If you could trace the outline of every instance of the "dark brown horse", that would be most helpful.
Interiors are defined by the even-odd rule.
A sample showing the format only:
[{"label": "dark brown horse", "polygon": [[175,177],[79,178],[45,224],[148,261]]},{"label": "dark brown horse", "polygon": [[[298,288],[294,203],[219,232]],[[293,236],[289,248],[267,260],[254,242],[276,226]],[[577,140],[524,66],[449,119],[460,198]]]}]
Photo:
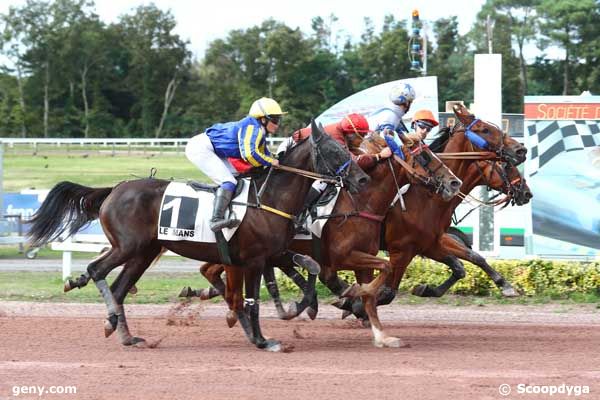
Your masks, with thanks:
[{"label": "dark brown horse", "polygon": [[[348,269],[360,271],[380,270],[379,276],[369,284],[358,286],[340,285],[336,291],[340,296],[360,297],[366,306],[366,311],[372,324],[374,343],[377,347],[399,347],[402,343],[399,339],[386,334],[378,318],[375,300],[390,270],[390,262],[376,256],[379,248],[381,224],[400,187],[409,181],[416,185],[421,185],[429,191],[438,193],[445,201],[449,201],[459,190],[460,182],[428,148],[419,146],[405,152],[408,163],[403,165],[397,160],[380,163],[370,172],[371,183],[368,188],[356,196],[342,190],[321,236],[322,246],[322,257],[320,261],[324,281],[335,276],[337,270]],[[386,143],[379,135],[371,135],[364,140],[360,147],[367,153],[378,153]],[[219,281],[223,265],[204,265],[202,271],[212,283],[222,287]],[[314,255],[310,240],[294,240],[290,248],[295,252]],[[293,269],[293,261],[286,255],[269,259],[271,265],[280,267],[287,273]],[[292,311],[285,313],[285,318],[292,317],[303,311],[301,307],[294,307]],[[273,275],[266,277],[268,288],[272,291]],[[229,269],[225,267],[227,273],[228,291],[231,278]],[[313,282],[301,282],[305,291]],[[236,300],[226,297],[228,303]],[[273,271],[269,267],[264,272]],[[314,309],[317,304],[311,303]]]},{"label": "dark brown horse", "polygon": [[[142,179],[121,183],[113,188],[94,189],[68,182],[60,183],[53,188],[33,219],[29,234],[31,243],[38,246],[56,238],[66,230],[71,235],[93,219],[99,219],[112,248],[88,265],[87,272],[78,279],[66,283],[65,290],[85,286],[90,278],[94,281],[108,307],[108,318],[105,324],[106,337],[117,330],[121,343],[127,345],[144,342],[129,333],[125,317],[123,302],[128,292],[154,260],[166,249],[186,257],[211,262],[221,262],[217,246],[213,243],[157,240],[157,231],[160,203],[169,181],[154,179]],[[261,333],[258,318],[258,302],[251,300],[258,298],[259,285],[266,259],[285,251],[293,236],[293,220],[260,208],[249,208],[242,223],[229,243],[232,261],[237,268],[244,271],[247,283],[247,307],[237,315],[249,340],[258,347],[273,351],[282,350],[277,340],[266,340]],[[332,179],[336,177],[355,193],[366,186],[370,179],[350,158],[346,151],[313,123],[313,136],[286,152],[280,162],[283,167],[304,168]],[[259,203],[295,216],[302,210],[304,199],[313,181],[305,176],[281,170],[271,172],[268,184],[264,176],[257,182],[257,186],[267,185]],[[125,266],[110,288],[106,281],[107,274],[119,265]],[[250,193],[249,203],[258,204],[256,193]]]}]

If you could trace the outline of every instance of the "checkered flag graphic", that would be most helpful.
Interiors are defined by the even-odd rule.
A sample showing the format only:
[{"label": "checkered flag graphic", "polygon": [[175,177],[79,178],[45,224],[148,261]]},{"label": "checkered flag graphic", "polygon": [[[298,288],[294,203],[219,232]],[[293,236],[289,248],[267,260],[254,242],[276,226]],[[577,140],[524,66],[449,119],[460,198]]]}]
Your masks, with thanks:
[{"label": "checkered flag graphic", "polygon": [[528,168],[529,176],[533,176],[547,163],[558,154],[590,147],[600,146],[600,121],[596,120],[569,120],[561,121],[527,120],[527,140],[526,144],[529,150],[529,157]]}]

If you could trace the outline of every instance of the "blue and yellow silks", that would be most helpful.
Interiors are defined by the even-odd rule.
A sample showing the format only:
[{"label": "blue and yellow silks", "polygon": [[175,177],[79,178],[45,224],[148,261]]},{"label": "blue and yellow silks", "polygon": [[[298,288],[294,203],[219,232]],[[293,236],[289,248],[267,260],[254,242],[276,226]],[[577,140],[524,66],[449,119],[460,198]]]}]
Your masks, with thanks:
[{"label": "blue and yellow silks", "polygon": [[243,159],[254,166],[270,166],[274,161],[266,145],[266,133],[264,128],[256,118],[248,116],[240,121],[216,124],[208,128],[206,132],[210,139],[216,154],[220,157],[231,157]]}]

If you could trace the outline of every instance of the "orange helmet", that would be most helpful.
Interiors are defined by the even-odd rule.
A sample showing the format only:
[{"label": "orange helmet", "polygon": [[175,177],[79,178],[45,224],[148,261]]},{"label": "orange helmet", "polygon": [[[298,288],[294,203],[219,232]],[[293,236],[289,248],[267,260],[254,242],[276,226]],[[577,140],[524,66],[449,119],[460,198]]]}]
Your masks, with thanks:
[{"label": "orange helmet", "polygon": [[346,115],[339,123],[338,126],[344,135],[357,133],[360,134],[364,134],[369,132],[369,126],[368,122],[364,116],[360,114],[356,113]]},{"label": "orange helmet", "polygon": [[424,109],[415,112],[414,116],[413,114],[412,122],[419,121],[427,121],[433,126],[437,126],[440,124],[439,123],[435,118],[433,114],[430,110]]}]

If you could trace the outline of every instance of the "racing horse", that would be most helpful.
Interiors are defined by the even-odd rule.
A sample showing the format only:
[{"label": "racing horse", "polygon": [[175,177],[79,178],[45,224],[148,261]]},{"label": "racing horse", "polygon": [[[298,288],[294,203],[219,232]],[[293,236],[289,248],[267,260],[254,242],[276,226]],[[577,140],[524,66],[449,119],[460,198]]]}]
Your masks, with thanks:
[{"label": "racing horse", "polygon": [[[122,345],[143,345],[144,340],[131,335],[127,325],[123,303],[128,292],[151,264],[166,249],[185,257],[210,262],[220,262],[221,258],[216,244],[184,241],[166,241],[158,239],[157,230],[161,201],[169,181],[157,179],[141,179],[122,182],[112,188],[91,188],[68,182],[59,183],[51,191],[32,219],[29,237],[31,244],[37,246],[55,239],[65,232],[72,234],[97,217],[112,247],[88,265],[87,271],[77,279],[65,282],[65,291],[83,287],[92,278],[107,305],[108,317],[104,324],[106,337],[116,330]],[[350,157],[344,149],[312,122],[313,135],[285,153],[280,161],[280,168],[263,175],[255,183],[267,189],[249,195],[249,204],[255,204],[248,209],[245,217],[229,244],[232,263],[237,269],[244,271],[250,284],[246,290],[257,293],[264,265],[267,258],[285,251],[293,236],[293,217],[302,210],[305,197],[315,176],[341,182],[353,193],[357,193],[367,185],[370,179]],[[246,335],[253,344],[270,351],[282,351],[281,343],[275,339],[266,340],[261,333],[258,318],[258,303],[254,303],[237,314]],[[107,274],[119,265],[125,266],[109,288],[106,280]]]},{"label": "racing horse", "polygon": [[[459,195],[450,202],[441,202],[418,186],[411,188],[406,195],[406,212],[395,206],[388,212],[385,222],[385,248],[389,251],[392,270],[385,285],[388,290],[383,291],[378,300],[378,305],[389,304],[394,298],[405,270],[414,256],[421,255],[446,264],[452,269],[452,275],[438,287],[422,285],[416,287],[412,293],[421,296],[441,296],[458,280],[465,276],[464,268],[459,259],[468,261],[482,268],[502,291],[504,295],[512,296],[516,294],[512,286],[479,255],[448,232],[454,211],[463,199]],[[506,201],[514,200],[517,205],[525,204],[532,196],[530,190],[514,165],[523,162],[526,156],[526,150],[522,144],[505,134],[495,125],[478,119],[463,106],[457,105],[453,110],[461,123],[452,130],[448,129],[444,130],[431,146],[459,178],[463,180],[462,193],[468,193],[477,185],[485,185],[489,188],[499,190],[508,195]],[[362,318],[366,318],[365,310],[359,301],[340,301],[336,305]],[[363,281],[367,282],[372,278],[362,276]],[[487,152],[474,152],[476,147]]]},{"label": "racing horse", "polygon": [[[387,211],[403,185],[410,181],[417,185],[422,185],[438,195],[445,201],[449,201],[458,193],[461,183],[428,148],[418,146],[410,151],[406,137],[399,136],[404,141],[403,154],[407,161],[403,161],[396,155],[387,161],[378,163],[369,173],[371,180],[369,187],[355,197],[348,192],[342,189],[331,214],[322,217],[329,220],[323,228],[321,237],[322,247],[315,252],[310,240],[294,240],[289,248],[295,252],[314,255],[321,265],[322,280],[326,280],[342,269],[380,271],[379,277],[368,284],[360,286],[339,285],[335,291],[339,296],[360,297],[367,306],[366,311],[372,324],[373,341],[376,347],[399,347],[403,344],[400,339],[386,334],[378,317],[375,302],[382,286],[390,270],[390,262],[376,256],[379,248],[381,225]],[[294,271],[290,253],[269,259],[269,264],[264,270],[268,288],[276,302],[279,314],[283,319],[290,319],[301,313],[307,305],[305,300],[310,294],[315,281],[306,282]],[[284,311],[278,296],[272,273],[273,269],[269,265],[281,268],[288,275],[301,280],[299,284],[305,293],[305,297],[300,305],[296,304],[288,311]],[[226,269],[227,293],[230,287],[232,278],[230,268],[222,265],[204,265],[201,271],[215,287],[223,288],[220,276],[222,270]],[[366,153],[377,153],[388,143],[376,133],[363,139],[360,149]],[[230,307],[236,307],[235,299],[225,296]],[[310,305],[316,314],[316,299]],[[316,252],[322,253],[322,258],[315,255]],[[210,297],[205,288],[204,295]],[[217,294],[216,289],[212,294]]]}]

